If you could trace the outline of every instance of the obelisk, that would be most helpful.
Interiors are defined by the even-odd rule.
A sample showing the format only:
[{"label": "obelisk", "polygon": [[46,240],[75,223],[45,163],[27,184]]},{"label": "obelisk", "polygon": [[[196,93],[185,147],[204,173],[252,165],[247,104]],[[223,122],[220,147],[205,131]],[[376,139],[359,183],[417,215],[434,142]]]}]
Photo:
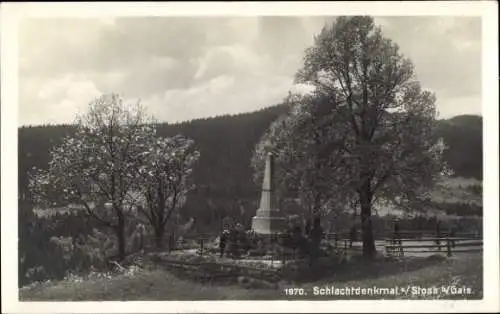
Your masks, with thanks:
[{"label": "obelisk", "polygon": [[286,226],[286,222],[285,218],[281,216],[278,208],[277,207],[277,202],[274,187],[274,156],[269,152],[266,157],[266,161],[260,203],[260,207],[257,211],[255,216],[252,221],[252,230],[259,234],[271,234],[283,232]]}]

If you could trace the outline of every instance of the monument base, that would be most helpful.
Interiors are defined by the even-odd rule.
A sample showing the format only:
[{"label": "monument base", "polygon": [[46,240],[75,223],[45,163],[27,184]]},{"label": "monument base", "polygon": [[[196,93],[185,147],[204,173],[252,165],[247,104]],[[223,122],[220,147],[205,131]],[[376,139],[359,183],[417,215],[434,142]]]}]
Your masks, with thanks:
[{"label": "monument base", "polygon": [[286,223],[286,219],[282,217],[267,217],[255,216],[252,220],[252,231],[258,234],[271,234],[285,232],[287,224]]}]

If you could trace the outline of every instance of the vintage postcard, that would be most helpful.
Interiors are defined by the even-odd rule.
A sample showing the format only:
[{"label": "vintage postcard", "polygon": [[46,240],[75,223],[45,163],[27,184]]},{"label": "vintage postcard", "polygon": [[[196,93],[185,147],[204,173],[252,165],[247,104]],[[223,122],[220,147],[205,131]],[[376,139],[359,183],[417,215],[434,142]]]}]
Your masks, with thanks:
[{"label": "vintage postcard", "polygon": [[498,4],[492,1],[428,2],[373,2],[231,2],[183,3],[179,2],[69,3],[7,3],[1,5],[1,40],[2,312],[13,313],[316,312],[496,312],[500,309],[499,292],[498,123]]}]

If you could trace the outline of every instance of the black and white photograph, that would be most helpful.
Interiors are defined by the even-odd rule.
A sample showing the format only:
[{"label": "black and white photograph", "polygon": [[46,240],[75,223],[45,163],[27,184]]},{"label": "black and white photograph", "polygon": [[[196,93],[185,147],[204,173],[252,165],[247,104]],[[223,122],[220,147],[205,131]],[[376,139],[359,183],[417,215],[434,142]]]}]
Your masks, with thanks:
[{"label": "black and white photograph", "polygon": [[2,291],[2,312],[168,312],[315,311],[408,312],[420,310],[494,312],[499,311],[498,152],[498,4],[492,1],[435,2],[310,2],[149,3],[85,4],[2,4]]}]

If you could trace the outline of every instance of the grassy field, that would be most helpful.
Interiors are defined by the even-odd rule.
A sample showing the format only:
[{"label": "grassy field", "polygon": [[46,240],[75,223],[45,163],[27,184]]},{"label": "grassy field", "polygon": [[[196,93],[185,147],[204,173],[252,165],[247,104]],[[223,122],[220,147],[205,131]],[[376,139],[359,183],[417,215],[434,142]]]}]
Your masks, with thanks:
[{"label": "grassy field", "polygon": [[[335,268],[319,269],[303,272],[303,276],[310,279],[306,281],[298,279],[294,282],[281,281],[273,287],[248,289],[236,282],[222,284],[208,283],[202,284],[192,280],[181,278],[167,271],[158,269],[143,270],[132,276],[120,275],[107,279],[92,279],[76,282],[69,280],[42,284],[31,287],[20,288],[20,301],[120,301],[124,300],[131,301],[203,300],[248,300],[265,299],[269,300],[314,299],[322,300],[347,299],[413,299],[417,298],[428,299],[481,299],[483,282],[482,277],[482,255],[464,255],[447,258],[407,258],[399,260],[378,260],[374,262],[353,261]],[[326,286],[364,288],[391,288],[398,287],[407,288],[411,286],[423,288],[438,287],[439,293],[425,296],[421,293],[413,295],[411,287],[408,294],[400,290],[400,295],[356,296],[314,295],[314,287],[322,288]],[[471,294],[448,295],[440,289],[449,286],[471,288]],[[306,295],[300,296],[288,296],[285,292],[286,288],[303,288]]]},{"label": "grassy field", "polygon": [[468,178],[455,177],[453,178],[448,178],[442,182],[437,185],[431,195],[432,200],[438,203],[463,203],[474,204],[482,207],[482,192],[475,192],[470,188],[477,187],[482,189],[482,182],[476,179]]}]

